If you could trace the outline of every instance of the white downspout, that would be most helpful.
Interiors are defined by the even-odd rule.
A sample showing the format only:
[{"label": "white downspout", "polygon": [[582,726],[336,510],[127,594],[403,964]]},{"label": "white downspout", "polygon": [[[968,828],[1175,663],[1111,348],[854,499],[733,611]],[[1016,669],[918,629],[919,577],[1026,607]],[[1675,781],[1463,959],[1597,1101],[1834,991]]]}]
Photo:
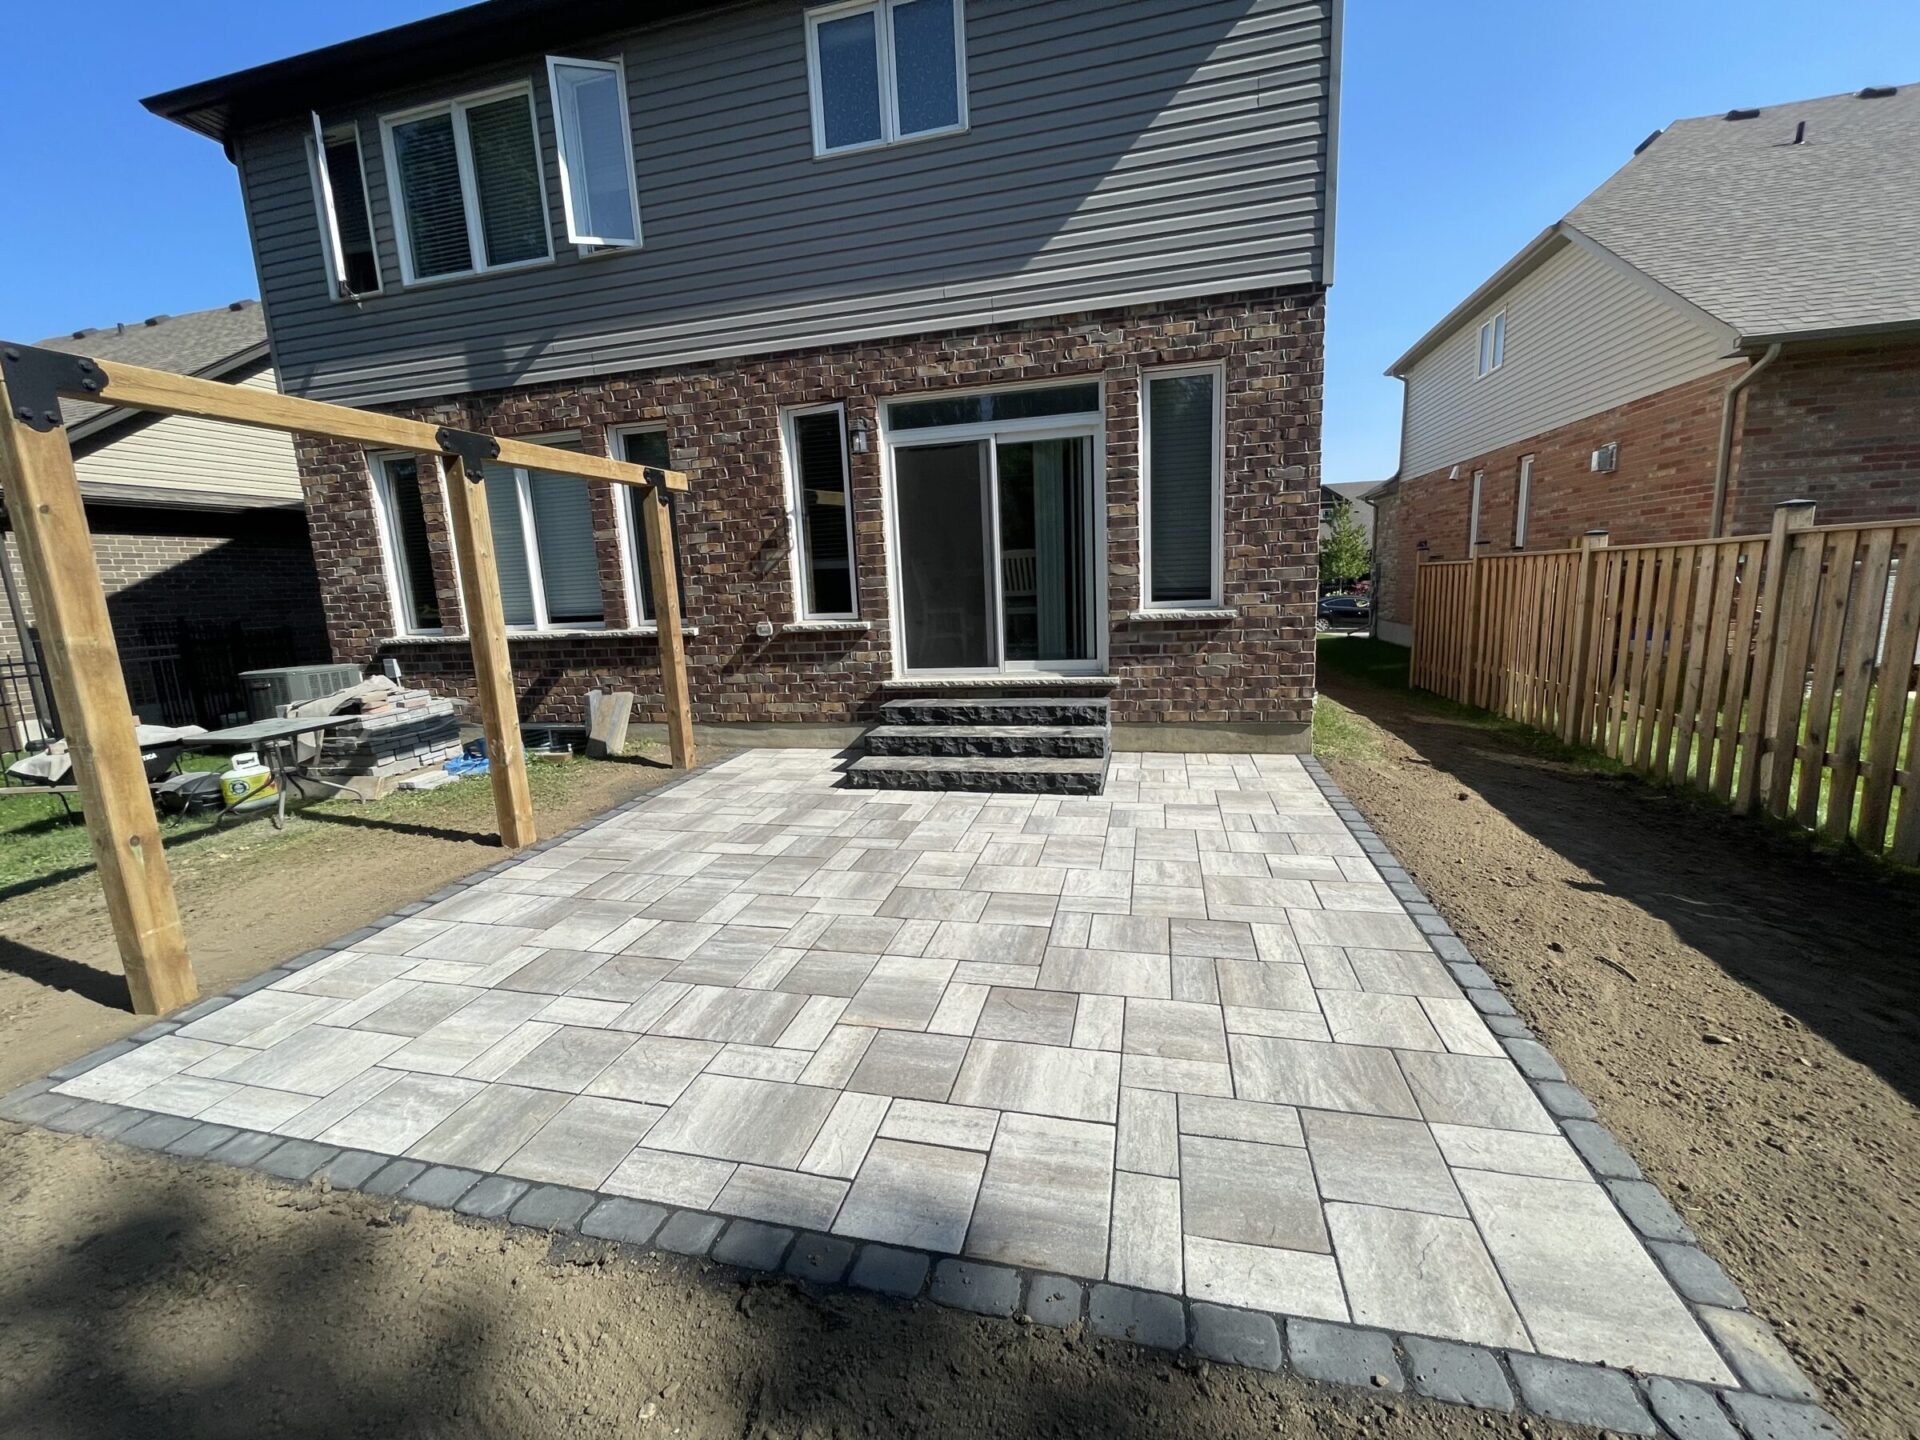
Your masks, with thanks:
[{"label": "white downspout", "polygon": [[1729,385],[1724,394],[1717,453],[1711,513],[1709,538],[1720,538],[1723,528],[1723,514],[1730,475],[1731,454],[1736,412],[1739,396],[1761,373],[1777,359],[1783,347],[1780,342],[1769,344],[1763,355]]}]

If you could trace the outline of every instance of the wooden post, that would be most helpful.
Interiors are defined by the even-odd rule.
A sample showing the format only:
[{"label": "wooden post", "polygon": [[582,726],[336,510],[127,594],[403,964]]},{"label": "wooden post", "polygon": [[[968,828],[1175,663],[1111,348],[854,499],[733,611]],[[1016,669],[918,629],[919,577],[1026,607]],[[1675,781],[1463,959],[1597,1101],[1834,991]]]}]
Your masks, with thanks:
[{"label": "wooden post", "polygon": [[467,461],[452,455],[444,460],[451,526],[460,563],[462,601],[486,738],[500,840],[508,849],[520,849],[537,839],[517,710],[517,700],[485,489],[478,474],[469,475]]},{"label": "wooden post", "polygon": [[[1760,603],[1762,607],[1742,726],[1740,771],[1731,796],[1735,814],[1749,813],[1760,790],[1766,739],[1771,734],[1770,707],[1775,657],[1783,632],[1780,614],[1787,595],[1787,573],[1793,533],[1811,528],[1815,522],[1815,503],[1805,499],[1783,502],[1775,507],[1764,559],[1765,572]],[[1728,703],[1738,705],[1742,697],[1729,695]],[[1786,763],[1793,762],[1789,751]]]},{"label": "wooden post", "polygon": [[662,680],[664,716],[674,768],[691,769],[697,762],[693,737],[677,574],[666,491],[657,486],[645,492],[642,502],[645,535],[644,542],[648,548]]},{"label": "wooden post", "polygon": [[[1416,552],[1416,569],[1413,575],[1410,638],[1407,671],[1409,688],[1421,688],[1419,665],[1424,654],[1420,634],[1422,615],[1421,599],[1422,587],[1422,569],[1430,558],[1423,542]],[[1381,597],[1376,593],[1374,619],[1375,638],[1377,638],[1378,612]]]},{"label": "wooden post", "polygon": [[134,1009],[139,1014],[160,1015],[194,1000],[198,994],[135,732],[135,725],[66,434],[55,409],[47,429],[37,429],[18,414],[0,382],[0,469],[57,706],[83,800],[84,815]]},{"label": "wooden post", "polygon": [[1568,640],[1572,647],[1567,698],[1563,707],[1562,742],[1585,745],[1590,743],[1592,719],[1590,663],[1594,646],[1593,633],[1599,552],[1607,546],[1610,532],[1596,528],[1576,538],[1574,545],[1578,552]]}]

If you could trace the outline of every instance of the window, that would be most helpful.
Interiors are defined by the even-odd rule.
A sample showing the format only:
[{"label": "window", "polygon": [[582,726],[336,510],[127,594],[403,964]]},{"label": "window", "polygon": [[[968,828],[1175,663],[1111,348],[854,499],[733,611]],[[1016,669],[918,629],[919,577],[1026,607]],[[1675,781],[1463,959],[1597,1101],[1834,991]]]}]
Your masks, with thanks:
[{"label": "window", "polygon": [[600,247],[638,247],[641,237],[629,114],[621,66],[614,63],[549,57],[547,62],[557,141],[562,196],[568,240],[576,245]]},{"label": "window", "polygon": [[1527,455],[1520,458],[1518,465],[1513,546],[1517,550],[1525,548],[1527,532],[1527,515],[1530,497],[1531,479],[1535,456]]},{"label": "window", "polygon": [[984,393],[967,392],[938,398],[895,402],[887,405],[887,421],[890,429],[905,430],[975,424],[993,424],[1014,420],[1082,414],[1101,410],[1099,383],[1090,383],[1050,387],[1030,387]]},{"label": "window", "polygon": [[1476,554],[1480,538],[1480,512],[1484,475],[1484,471],[1472,471],[1470,486],[1470,501],[1467,551],[1470,558]]},{"label": "window", "polygon": [[[634,616],[644,625],[656,624],[651,565],[642,515],[648,492],[629,486],[622,486],[622,537],[631,558],[627,578]],[[672,469],[669,432],[660,426],[617,432],[614,442],[621,457],[631,464]],[[684,563],[679,563],[677,496],[669,491],[666,496],[670,545],[676,556],[677,591],[684,623],[687,613]]]},{"label": "window", "polygon": [[1504,310],[1482,324],[1479,331],[1477,376],[1483,378],[1502,367],[1504,356],[1504,337],[1506,317]]},{"label": "window", "polygon": [[[482,469],[505,617],[509,626],[527,629],[599,627],[605,620],[588,487],[577,478],[489,462]],[[560,448],[579,449],[578,440],[569,438],[541,441]]]},{"label": "window", "polygon": [[404,279],[409,283],[539,263],[551,259],[551,236],[530,89],[523,87],[506,93],[497,92],[382,121],[390,191],[395,198],[395,223]]},{"label": "window", "polygon": [[786,457],[790,488],[791,521],[795,540],[796,619],[849,619],[857,617],[853,563],[853,535],[844,408],[834,405],[788,413],[785,418]]},{"label": "window", "polygon": [[817,156],[961,130],[967,126],[963,0],[863,0],[810,11],[807,20],[815,151]]},{"label": "window", "polygon": [[417,456],[380,456],[371,463],[376,506],[397,628],[404,633],[426,633],[441,630],[442,623],[421,494]]},{"label": "window", "polygon": [[1143,600],[1147,608],[1203,608],[1221,605],[1222,463],[1221,372],[1213,370],[1149,373],[1144,384],[1142,447],[1144,459]]},{"label": "window", "polygon": [[375,250],[357,127],[349,125],[326,130],[317,113],[311,115],[313,134],[308,148],[323,249],[333,298],[344,300],[378,292],[381,288],[377,255]]}]

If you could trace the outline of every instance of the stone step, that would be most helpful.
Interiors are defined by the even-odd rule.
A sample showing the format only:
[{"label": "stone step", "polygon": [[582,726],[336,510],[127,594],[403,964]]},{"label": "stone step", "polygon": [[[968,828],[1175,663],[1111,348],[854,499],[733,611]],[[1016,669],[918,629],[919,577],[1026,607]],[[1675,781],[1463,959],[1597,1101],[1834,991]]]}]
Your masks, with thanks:
[{"label": "stone step", "polygon": [[1058,727],[1105,726],[1109,723],[1109,702],[1106,698],[1000,696],[972,698],[919,697],[887,701],[881,708],[883,726],[1047,726]]},{"label": "stone step", "polygon": [[1097,795],[1102,791],[1108,759],[1015,757],[868,756],[854,762],[847,770],[847,783],[854,788],[914,790],[938,790],[1075,795]]},{"label": "stone step", "polygon": [[1099,758],[1107,754],[1108,728],[1098,725],[908,725],[880,725],[866,732],[865,744],[868,754],[881,756]]}]

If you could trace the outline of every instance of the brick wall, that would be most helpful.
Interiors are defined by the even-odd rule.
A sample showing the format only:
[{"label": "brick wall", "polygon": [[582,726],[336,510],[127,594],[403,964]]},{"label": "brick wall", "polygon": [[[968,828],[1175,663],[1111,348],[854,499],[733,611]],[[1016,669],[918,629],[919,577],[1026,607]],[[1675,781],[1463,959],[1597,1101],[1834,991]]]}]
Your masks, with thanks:
[{"label": "brick wall", "polygon": [[1814,499],[1821,523],[1844,524],[1920,515],[1920,344],[1831,349],[1783,355],[1752,384],[1745,405],[1741,456],[1729,504],[1729,533],[1754,533],[1768,529],[1772,508],[1783,500]]},{"label": "brick wall", "polygon": [[[1722,396],[1735,371],[1729,368],[1458,463],[1458,479],[1449,479],[1450,467],[1401,481],[1396,498],[1376,512],[1376,612],[1383,622],[1408,625],[1412,617],[1412,575],[1423,539],[1433,560],[1467,558],[1472,472],[1483,471],[1479,534],[1483,554],[1511,553],[1514,548],[1517,483],[1521,456],[1533,454],[1525,549],[1557,549],[1588,528],[1607,528],[1615,544],[1698,538],[1707,534]],[[1589,469],[1592,451],[1611,441],[1620,444],[1617,470],[1598,475]]]},{"label": "brick wall", "polygon": [[[1324,304],[1319,291],[1288,290],[1120,310],[460,397],[400,408],[405,414],[509,436],[578,430],[588,451],[605,454],[609,427],[654,421],[668,425],[673,464],[692,478],[681,504],[679,558],[685,574],[689,669],[695,716],[700,722],[849,722],[872,718],[893,670],[878,414],[885,399],[966,385],[1104,379],[1107,602],[1116,719],[1304,725],[1310,722]],[[1143,366],[1223,362],[1226,374],[1226,604],[1239,612],[1233,620],[1171,622],[1130,619],[1139,604],[1139,377]],[[330,640],[336,657],[370,664],[390,653],[414,676],[444,691],[470,693],[473,681],[465,641],[396,641],[365,457],[354,447],[301,439],[300,458]],[[782,408],[837,401],[876,438],[869,452],[850,456],[859,608],[870,630],[827,633],[782,630],[793,615],[779,421]],[[524,718],[578,723],[586,688],[611,685],[636,690],[641,714],[659,715],[657,648],[651,637],[628,633],[610,499],[595,499],[608,634],[515,637],[512,647]],[[443,612],[455,623],[459,613],[440,497],[429,485],[424,497]],[[770,640],[754,635],[760,620],[777,626]]]}]

